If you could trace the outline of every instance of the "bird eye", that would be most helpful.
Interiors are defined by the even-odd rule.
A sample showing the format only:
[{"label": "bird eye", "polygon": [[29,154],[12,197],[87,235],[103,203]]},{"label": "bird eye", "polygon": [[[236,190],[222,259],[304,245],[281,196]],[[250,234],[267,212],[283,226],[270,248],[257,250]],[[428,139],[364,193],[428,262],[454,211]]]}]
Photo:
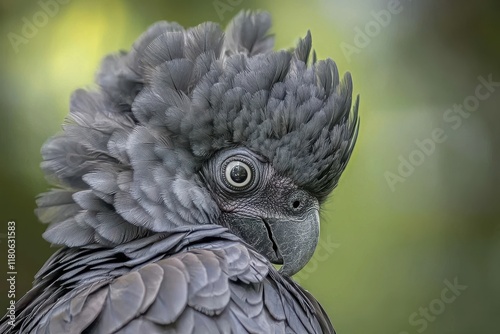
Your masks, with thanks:
[{"label": "bird eye", "polygon": [[230,187],[234,189],[239,190],[243,189],[250,185],[253,178],[253,168],[251,167],[245,162],[238,160],[233,160],[225,164],[224,176],[227,183]]}]

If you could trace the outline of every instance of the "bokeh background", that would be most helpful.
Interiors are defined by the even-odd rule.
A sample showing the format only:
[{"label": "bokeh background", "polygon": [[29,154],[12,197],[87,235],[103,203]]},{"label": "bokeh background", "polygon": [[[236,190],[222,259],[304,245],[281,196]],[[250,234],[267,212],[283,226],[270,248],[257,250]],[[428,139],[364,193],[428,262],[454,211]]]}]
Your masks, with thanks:
[{"label": "bokeh background", "polygon": [[[67,112],[70,93],[78,87],[93,87],[94,74],[103,55],[128,47],[153,22],[167,19],[189,27],[208,20],[226,24],[240,9],[262,9],[270,11],[273,17],[277,48],[290,48],[310,28],[318,58],[332,57],[342,72],[349,71],[353,74],[355,92],[361,95],[361,128],[356,150],[338,188],[322,211],[322,234],[318,254],[296,278],[318,298],[332,318],[338,333],[500,333],[500,298],[499,157],[494,153],[500,142],[499,119],[500,86],[492,84],[489,98],[482,99],[470,114],[462,116],[451,109],[464,103],[473,103],[477,88],[484,93],[479,77],[500,82],[499,1],[431,0],[401,0],[398,7],[393,1],[355,0],[264,1],[252,0],[179,1],[100,1],[60,0],[57,10],[35,1],[0,0],[0,158],[0,248],[2,272],[6,272],[6,224],[10,219],[17,222],[17,292],[20,296],[30,288],[33,276],[54,250],[40,237],[45,228],[33,215],[35,196],[49,187],[40,170],[40,147],[47,138],[57,132]],[[462,287],[453,302],[443,303],[442,290],[456,281]],[[0,285],[0,311],[8,305],[5,278],[3,273]],[[441,143],[428,144],[435,129],[442,129]],[[39,24],[34,31],[25,30],[26,22]],[[427,153],[422,153],[416,141],[427,143]],[[409,161],[414,167],[401,167],[403,160]],[[51,15],[39,14],[44,10],[52,11]]]}]

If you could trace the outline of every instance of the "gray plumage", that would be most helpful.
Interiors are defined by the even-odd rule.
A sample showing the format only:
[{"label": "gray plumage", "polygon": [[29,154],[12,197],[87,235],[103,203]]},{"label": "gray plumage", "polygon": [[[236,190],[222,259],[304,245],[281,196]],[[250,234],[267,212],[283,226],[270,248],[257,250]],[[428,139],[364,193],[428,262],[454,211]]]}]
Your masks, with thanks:
[{"label": "gray plumage", "polygon": [[[70,113],[60,134],[48,140],[42,149],[42,169],[57,188],[38,197],[36,213],[42,222],[49,224],[44,236],[47,241],[62,246],[47,262],[36,276],[33,288],[17,304],[16,326],[10,326],[6,317],[0,324],[0,332],[50,333],[335,333],[318,301],[289,278],[308,262],[316,245],[319,231],[317,210],[336,185],[351,155],[357,133],[357,99],[351,113],[352,83],[348,73],[341,81],[334,61],[311,58],[311,36],[309,32],[292,51],[273,51],[273,38],[268,33],[271,23],[269,14],[242,12],[232,20],[224,33],[215,23],[204,23],[186,30],[176,23],[159,22],[147,30],[134,44],[130,52],[122,52],[105,57],[96,80],[100,87],[97,91],[76,90],[71,99]],[[279,273],[271,263],[284,264]]]}]

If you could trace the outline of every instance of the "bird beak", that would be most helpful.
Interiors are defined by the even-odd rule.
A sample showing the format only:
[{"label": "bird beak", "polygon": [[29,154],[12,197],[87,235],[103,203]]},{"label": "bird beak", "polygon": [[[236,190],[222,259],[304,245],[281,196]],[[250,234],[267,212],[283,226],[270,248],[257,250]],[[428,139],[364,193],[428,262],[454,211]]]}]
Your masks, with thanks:
[{"label": "bird beak", "polygon": [[274,245],[277,261],[273,261],[273,256],[268,256],[271,262],[284,265],[280,268],[280,273],[286,276],[292,276],[302,269],[309,261],[314,253],[319,240],[319,213],[317,209],[311,209],[301,217],[295,220],[285,219],[267,218],[263,220],[267,226]]},{"label": "bird beak", "polygon": [[280,273],[287,276],[292,276],[302,269],[312,257],[319,240],[319,213],[317,208],[312,208],[296,218],[277,218],[271,217],[261,218],[244,216],[232,213],[223,214],[222,220],[222,224],[228,227],[237,235],[263,255],[273,264],[282,264]]}]

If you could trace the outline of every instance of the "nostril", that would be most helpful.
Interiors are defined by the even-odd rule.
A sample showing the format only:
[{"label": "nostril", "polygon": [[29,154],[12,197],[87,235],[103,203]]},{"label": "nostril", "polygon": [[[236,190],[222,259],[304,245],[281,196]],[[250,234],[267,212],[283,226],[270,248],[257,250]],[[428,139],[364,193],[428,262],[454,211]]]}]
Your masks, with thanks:
[{"label": "nostril", "polygon": [[287,203],[288,209],[293,214],[299,214],[304,210],[305,210],[309,203],[307,195],[304,191],[300,190],[295,190],[295,191],[291,193],[288,197],[288,205]]}]

